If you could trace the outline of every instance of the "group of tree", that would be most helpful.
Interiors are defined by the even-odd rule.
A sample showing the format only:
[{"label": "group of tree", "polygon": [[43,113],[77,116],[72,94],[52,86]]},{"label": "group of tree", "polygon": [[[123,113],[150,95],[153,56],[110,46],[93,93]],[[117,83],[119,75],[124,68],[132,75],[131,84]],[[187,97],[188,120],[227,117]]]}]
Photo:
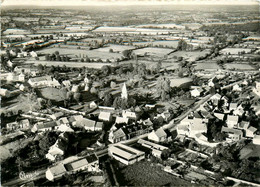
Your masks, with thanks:
[{"label": "group of tree", "polygon": [[163,101],[170,99],[171,95],[171,89],[170,82],[169,78],[161,77],[159,77],[156,84],[156,89],[157,93],[156,93],[160,98]]}]

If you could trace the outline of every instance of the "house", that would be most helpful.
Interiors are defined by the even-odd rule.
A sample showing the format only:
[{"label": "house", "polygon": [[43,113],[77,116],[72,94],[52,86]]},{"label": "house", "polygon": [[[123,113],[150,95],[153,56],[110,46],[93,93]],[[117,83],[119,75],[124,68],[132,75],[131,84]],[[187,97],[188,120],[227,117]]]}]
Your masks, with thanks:
[{"label": "house", "polygon": [[128,120],[130,120],[128,118],[120,117],[116,117],[116,119],[115,123],[118,124],[128,124]]},{"label": "house", "polygon": [[199,133],[203,133],[207,132],[207,127],[204,121],[204,119],[196,118],[191,119],[187,118],[186,118],[181,121],[181,122],[177,127],[177,133],[183,135],[185,135],[191,137],[195,137],[195,135]]},{"label": "house", "polygon": [[246,132],[246,137],[251,138],[255,137],[254,136],[254,133],[258,130],[254,127],[250,126],[251,127],[247,128],[245,132]]},{"label": "house", "polygon": [[6,128],[9,130],[13,130],[18,129],[19,126],[17,122],[16,121],[14,122],[8,123],[6,124]]},{"label": "house", "polygon": [[79,86],[77,85],[73,85],[71,89],[71,92],[78,92],[79,88]]},{"label": "house", "polygon": [[145,153],[142,151],[140,151],[129,146],[122,144],[118,143],[120,144],[117,144],[109,146],[108,150],[108,154],[117,160],[127,165],[134,164],[134,163],[144,159],[145,157]]},{"label": "house", "polygon": [[101,111],[98,117],[99,120],[104,121],[111,121],[112,120],[112,116],[110,112],[105,112]]},{"label": "house", "polygon": [[218,119],[223,121],[224,120],[224,116],[226,115],[219,113],[217,113],[215,111],[214,115],[217,119],[218,117]]},{"label": "house", "polygon": [[65,114],[62,112],[58,112],[53,114],[50,116],[53,120],[56,120],[63,116]]},{"label": "house", "polygon": [[154,130],[150,133],[148,135],[148,139],[156,142],[162,142],[166,140],[167,136],[167,135],[163,129],[162,127],[160,128],[155,131]]},{"label": "house", "polygon": [[86,171],[90,172],[95,171],[99,171],[99,162],[97,156],[94,154],[90,154],[85,158],[69,163],[65,165],[65,166],[69,172],[70,170],[73,173],[80,171]]},{"label": "house", "polygon": [[233,109],[233,111],[237,109],[238,105],[237,107],[237,103],[230,103],[229,106],[229,110],[232,111]]},{"label": "house", "polygon": [[168,148],[164,146],[148,141],[141,139],[139,139],[138,142],[140,144],[143,146],[148,148],[151,149],[152,152],[151,152],[153,156],[160,158],[161,158],[162,153],[164,150],[168,150]]},{"label": "house", "polygon": [[108,140],[112,143],[116,143],[122,141],[127,140],[128,136],[127,137],[128,132],[123,128],[120,128],[114,131],[110,131],[109,135],[109,139]]},{"label": "house", "polygon": [[66,87],[70,87],[71,85],[71,84],[70,80],[66,80],[62,81],[62,84]]},{"label": "house", "polygon": [[46,178],[50,181],[55,181],[53,180],[58,179],[62,177],[67,171],[62,163],[57,164],[59,165],[49,167],[46,172]]},{"label": "house", "polygon": [[24,130],[28,130],[30,127],[30,123],[28,119],[23,119],[25,120],[22,120],[19,122],[20,128]]},{"label": "house", "polygon": [[249,126],[249,122],[245,121],[241,121],[238,125],[238,129],[245,130],[247,130]]},{"label": "house", "polygon": [[228,128],[232,128],[237,127],[238,122],[239,118],[238,116],[228,115],[227,117],[227,121],[226,121]]},{"label": "house", "polygon": [[74,127],[85,128],[87,130],[94,131],[95,129],[95,127],[96,121],[85,118],[81,118],[77,119],[78,120],[72,122],[72,124]]},{"label": "house", "polygon": [[236,129],[226,128],[228,127],[222,126],[221,132],[222,132],[226,134],[227,134],[228,137],[225,139],[228,141],[237,141],[241,139],[243,135],[243,134],[242,130]]},{"label": "house", "polygon": [[24,91],[25,87],[23,84],[20,84],[19,89],[20,91]]},{"label": "house", "polygon": [[260,97],[260,82],[255,81],[257,82],[255,82],[256,86],[253,88],[253,92]]},{"label": "house", "polygon": [[57,87],[61,85],[60,84],[56,79],[51,77],[51,76],[46,75],[46,76],[37,77],[31,78],[28,80],[28,82],[32,87],[45,86]]},{"label": "house", "polygon": [[243,105],[241,105],[237,106],[237,107],[233,112],[234,115],[241,116],[243,115],[245,111],[244,110],[242,106]]},{"label": "house", "polygon": [[148,119],[144,120],[143,123],[145,126],[152,126],[153,124],[151,120],[150,119],[149,117]]},{"label": "house", "polygon": [[98,106],[93,100],[89,105],[90,108],[93,109],[98,107]]},{"label": "house", "polygon": [[10,97],[10,93],[11,94],[9,90],[8,89],[0,88],[0,95],[4,97]]},{"label": "house", "polygon": [[135,120],[137,119],[136,113],[135,112],[131,112],[126,110],[123,110],[122,113],[123,118],[127,118]]},{"label": "house", "polygon": [[96,122],[95,127],[95,131],[102,131],[103,129],[103,122]]},{"label": "house", "polygon": [[232,89],[234,91],[241,92],[242,90],[242,88],[237,84],[235,84]]},{"label": "house", "polygon": [[73,126],[76,122],[77,124],[77,121],[79,121],[83,119],[83,116],[81,115],[75,115],[73,116],[72,116],[69,118],[69,122],[72,123]]},{"label": "house", "polygon": [[203,91],[203,89],[201,88],[197,88],[193,89],[191,92],[190,90],[191,96],[195,97],[199,97]]},{"label": "house", "polygon": [[55,127],[56,126],[57,126],[56,122],[52,121],[51,122],[47,122],[47,123],[40,122],[34,125],[32,129],[30,130],[33,132],[39,131],[40,132],[44,132],[53,130]]},{"label": "house", "polygon": [[68,124],[69,124],[68,118],[67,117],[63,117],[61,118],[56,121],[57,125]]},{"label": "house", "polygon": [[19,81],[24,82],[25,80],[25,76],[22,72],[20,75],[19,73],[18,80]]},{"label": "house", "polygon": [[218,94],[215,94],[210,98],[211,100],[214,104],[218,104],[219,100],[221,99],[221,95],[217,93]]},{"label": "house", "polygon": [[38,57],[37,53],[33,51],[31,51],[30,54],[31,57]]},{"label": "house", "polygon": [[55,144],[50,147],[48,153],[45,155],[47,159],[49,159],[51,161],[55,161],[58,156],[63,156],[67,148],[67,142],[68,144],[67,140],[60,138],[55,142]]},{"label": "house", "polygon": [[57,131],[64,132],[74,132],[74,131],[70,126],[69,124],[62,124],[60,125],[55,127],[56,132]]},{"label": "house", "polygon": [[253,140],[253,144],[260,145],[260,135],[254,135]]}]

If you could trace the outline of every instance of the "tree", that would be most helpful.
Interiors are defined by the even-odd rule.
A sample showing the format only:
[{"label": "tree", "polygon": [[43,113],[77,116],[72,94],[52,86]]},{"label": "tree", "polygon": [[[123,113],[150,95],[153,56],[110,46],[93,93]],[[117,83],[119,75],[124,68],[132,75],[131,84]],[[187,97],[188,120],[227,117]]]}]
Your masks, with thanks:
[{"label": "tree", "polygon": [[74,100],[78,103],[79,103],[81,94],[79,92],[75,92],[73,95]]},{"label": "tree", "polygon": [[130,57],[132,53],[132,51],[130,50],[124,50],[122,53],[125,58],[130,58]]},{"label": "tree", "polygon": [[109,106],[110,107],[113,103],[113,98],[111,94],[109,93],[107,94],[105,94],[104,99],[104,104],[103,102],[104,106]]},{"label": "tree", "polygon": [[111,71],[110,72],[110,67],[106,65],[102,66],[101,70],[104,74],[105,76],[109,75]]}]

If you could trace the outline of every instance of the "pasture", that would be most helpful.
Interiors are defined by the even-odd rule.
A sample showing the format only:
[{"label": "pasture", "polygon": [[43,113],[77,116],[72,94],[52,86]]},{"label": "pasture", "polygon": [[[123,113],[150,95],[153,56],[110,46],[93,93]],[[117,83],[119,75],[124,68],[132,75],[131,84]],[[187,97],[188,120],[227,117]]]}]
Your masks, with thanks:
[{"label": "pasture", "polygon": [[117,45],[111,44],[109,46],[101,48],[95,49],[92,51],[103,52],[109,52],[111,48],[113,50],[113,54],[115,51],[115,53],[119,52],[117,53],[121,53],[125,50],[132,50],[136,48],[132,46],[121,45]]},{"label": "pasture", "polygon": [[236,54],[240,53],[244,51],[246,53],[248,53],[252,50],[248,48],[226,48],[224,50],[223,48],[220,52],[221,54],[225,54],[238,55]]},{"label": "pasture", "polygon": [[136,55],[140,56],[144,56],[148,55],[149,56],[164,57],[164,56],[169,54],[174,51],[171,49],[159,48],[145,47],[147,48],[138,49],[133,51]]},{"label": "pasture", "polygon": [[203,63],[196,63],[195,66],[195,70],[199,70],[212,69],[218,70],[219,69],[223,69],[215,62],[207,62]]}]

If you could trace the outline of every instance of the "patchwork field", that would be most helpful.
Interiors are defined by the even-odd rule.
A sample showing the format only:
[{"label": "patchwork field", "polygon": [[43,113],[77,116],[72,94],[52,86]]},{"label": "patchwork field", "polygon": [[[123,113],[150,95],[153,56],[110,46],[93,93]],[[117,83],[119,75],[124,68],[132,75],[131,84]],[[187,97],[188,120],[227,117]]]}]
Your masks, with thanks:
[{"label": "patchwork field", "polygon": [[242,64],[232,63],[228,63],[224,65],[226,69],[230,69],[241,70],[255,70],[255,68],[248,64]]},{"label": "patchwork field", "polygon": [[158,56],[162,57],[171,53],[172,52],[174,51],[170,49],[160,48],[156,48],[148,47],[146,48],[138,49],[133,51],[136,55],[143,56],[147,55],[150,56],[155,56],[159,57]]}]

